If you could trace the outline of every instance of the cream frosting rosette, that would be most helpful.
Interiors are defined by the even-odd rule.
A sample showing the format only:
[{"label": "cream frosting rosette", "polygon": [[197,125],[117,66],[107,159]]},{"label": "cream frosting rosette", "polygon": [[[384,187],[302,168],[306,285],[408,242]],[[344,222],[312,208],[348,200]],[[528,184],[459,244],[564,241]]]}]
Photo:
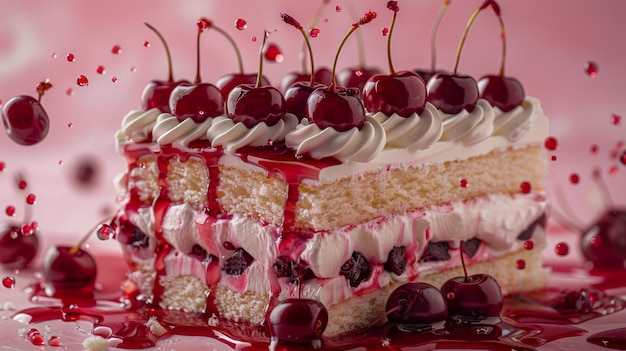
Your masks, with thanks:
[{"label": "cream frosting rosette", "polygon": [[152,131],[154,140],[160,145],[165,145],[175,143],[185,146],[188,146],[192,141],[205,139],[207,131],[213,122],[214,118],[208,118],[200,123],[195,122],[192,118],[187,118],[181,121],[174,115],[167,113],[163,113],[158,116]]},{"label": "cream frosting rosette", "polygon": [[345,163],[352,162],[368,162],[377,156],[385,145],[386,138],[385,131],[380,123],[376,119],[371,116],[366,116],[365,122],[361,130],[355,127],[343,132],[339,132],[330,127],[322,129],[314,123],[309,123],[307,119],[303,119],[296,129],[286,135],[285,140],[287,146],[296,150],[296,155],[302,155],[307,154],[316,159],[320,159],[328,157],[333,157]]},{"label": "cream frosting rosette", "polygon": [[543,115],[543,111],[538,100],[536,98],[526,97],[521,105],[516,107],[508,112],[504,112],[497,107],[494,107],[495,114],[494,129],[494,135],[501,135],[506,137],[509,141],[514,142],[518,140],[529,131],[534,120],[539,115]]},{"label": "cream frosting rosette", "polygon": [[439,140],[443,132],[443,125],[438,111],[432,104],[426,103],[425,108],[420,115],[414,113],[407,117],[403,117],[394,113],[390,117],[382,112],[377,112],[372,115],[382,126],[385,131],[386,139],[386,146],[391,147],[408,149],[409,151],[422,150],[428,148]]},{"label": "cream frosting rosette", "polygon": [[276,124],[269,126],[264,122],[259,123],[251,128],[246,127],[243,123],[234,121],[226,116],[220,116],[215,118],[211,126],[206,132],[206,136],[211,142],[213,147],[222,146],[227,153],[232,153],[241,148],[247,146],[262,146],[270,144],[275,141],[280,141],[284,139],[286,134],[296,128],[298,121],[297,117],[293,114],[287,113],[284,118],[279,120]]}]

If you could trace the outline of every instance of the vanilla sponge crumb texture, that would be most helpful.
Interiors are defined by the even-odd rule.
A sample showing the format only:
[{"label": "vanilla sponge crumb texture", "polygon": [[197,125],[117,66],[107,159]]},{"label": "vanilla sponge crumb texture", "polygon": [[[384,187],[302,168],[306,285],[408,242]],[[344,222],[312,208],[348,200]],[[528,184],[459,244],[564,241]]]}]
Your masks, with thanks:
[{"label": "vanilla sponge crumb texture", "polygon": [[[473,263],[467,266],[468,274],[489,274],[497,280],[504,295],[538,290],[545,285],[548,272],[541,264],[541,254],[544,246],[535,246],[533,250],[521,249],[512,253],[489,261]],[[329,322],[324,335],[333,336],[368,327],[374,320],[383,315],[388,297],[402,283],[396,282],[381,289],[367,292],[327,307],[329,314]],[[242,294],[220,285],[216,288],[214,300],[221,317],[233,321],[257,324],[262,322],[269,302],[269,296],[249,291]],[[208,290],[207,285],[198,278],[190,275],[182,275],[175,278],[166,285],[161,305],[166,308],[197,312],[204,311],[204,297]],[[462,267],[454,267],[437,273],[420,276],[415,281],[427,283],[439,288],[449,279],[464,275]],[[517,269],[515,263],[522,259],[526,264],[524,269]]]},{"label": "vanilla sponge crumb texture", "polygon": [[[545,153],[541,145],[524,148],[498,151],[468,159],[442,163],[418,164],[398,166],[388,171],[372,172],[346,177],[331,183],[311,181],[300,183],[295,222],[297,227],[323,231],[346,225],[361,223],[371,219],[453,201],[465,200],[493,193],[518,193],[523,182],[529,182],[533,190],[541,190],[541,182],[548,174]],[[287,184],[281,176],[269,177],[263,169],[257,171],[221,165],[218,189],[218,201],[226,212],[248,216],[279,225],[283,223]],[[175,157],[170,160],[167,177],[168,195],[175,202],[187,202],[199,211],[205,205],[208,186],[206,165],[202,159],[191,157],[183,163]],[[158,171],[154,157],[148,156],[141,159],[142,165],[130,171],[129,186],[138,189],[141,201],[150,202],[159,194]],[[461,180],[467,180],[467,187],[461,187]]]}]

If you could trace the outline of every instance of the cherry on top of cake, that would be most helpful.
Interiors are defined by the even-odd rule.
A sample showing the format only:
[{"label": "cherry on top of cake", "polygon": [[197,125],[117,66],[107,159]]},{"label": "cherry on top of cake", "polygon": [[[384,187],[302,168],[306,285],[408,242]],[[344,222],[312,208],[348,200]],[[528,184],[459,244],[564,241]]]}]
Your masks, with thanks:
[{"label": "cherry on top of cake", "polygon": [[13,97],[3,104],[1,112],[2,114],[2,120],[7,134],[15,143],[26,146],[36,144],[42,141],[47,135],[49,131],[49,119],[47,114],[41,103],[41,99],[45,92],[53,86],[48,79],[39,83],[36,87],[38,95],[37,99],[29,95],[20,95]]},{"label": "cherry on top of cake", "polygon": [[211,83],[203,83],[200,74],[200,42],[201,34],[207,29],[211,27],[212,22],[205,18],[201,18],[197,23],[196,63],[196,76],[193,85],[188,83],[182,83],[176,86],[171,92],[169,99],[169,105],[171,112],[180,121],[190,118],[197,123],[201,123],[210,118],[216,117],[224,114],[224,101],[221,90]]},{"label": "cherry on top of cake", "polygon": [[[465,110],[472,112],[476,105],[478,98],[482,97],[493,105],[499,107],[504,111],[508,111],[521,104],[525,96],[517,79],[504,77],[505,45],[504,27],[499,6],[494,0],[485,0],[473,14],[467,24],[458,47],[453,68],[451,74],[437,73],[429,79],[427,86],[428,95],[427,100],[443,112],[449,114],[455,114]],[[488,76],[482,79],[480,91],[476,81],[473,77],[457,74],[460,57],[466,37],[474,21],[480,12],[490,6],[499,19],[502,33],[503,49],[500,73],[496,76]]]},{"label": "cherry on top of cake", "polygon": [[437,69],[437,55],[436,42],[438,30],[441,22],[446,11],[450,4],[450,0],[444,0],[435,19],[431,32],[430,44],[431,54],[431,64],[430,69],[414,69],[414,72],[418,74],[426,83],[434,75],[438,73],[444,73],[446,72]]},{"label": "cherry on top of cake", "polygon": [[[312,56],[310,44],[305,41],[301,50],[300,57],[302,68],[300,72],[293,71],[284,75],[281,81],[281,89],[285,95],[286,98],[287,94],[287,90],[296,82],[308,82],[313,75],[314,82],[323,85],[327,86],[331,84],[333,80],[332,72],[327,68],[321,67],[314,69],[307,73],[307,67],[306,63],[307,55],[306,50],[309,54],[308,57],[312,62]],[[314,28],[319,20],[320,20],[323,13],[329,2],[329,0],[323,0],[318,8],[318,9],[307,29],[310,33],[315,30]],[[311,67],[315,67],[314,66],[311,62]]]},{"label": "cherry on top of cake", "polygon": [[226,115],[235,122],[241,122],[248,128],[252,128],[256,125],[263,122],[269,126],[272,126],[285,118],[286,110],[285,98],[281,92],[273,86],[264,84],[262,76],[263,72],[263,54],[267,39],[270,33],[265,30],[259,56],[259,69],[255,84],[242,84],[235,87],[231,90],[226,101]]},{"label": "cherry on top of cake", "polygon": [[389,74],[387,75],[380,74],[370,77],[365,84],[362,97],[365,109],[371,113],[382,112],[388,116],[395,114],[404,117],[408,117],[414,114],[420,114],[424,110],[426,102],[426,89],[424,81],[419,75],[412,71],[406,70],[396,72],[392,61],[391,46],[391,41],[393,34],[397,15],[399,8],[397,1],[387,1],[387,8],[393,12],[393,16],[387,38],[387,55]]},{"label": "cherry on top of cake", "polygon": [[[330,127],[339,132],[343,132],[351,129],[355,127],[361,129],[365,122],[365,110],[357,89],[353,88],[337,87],[336,77],[328,88],[319,88],[312,92],[307,101],[307,107],[306,109],[307,119],[310,123],[314,123],[322,129]],[[364,16],[354,23],[341,42],[334,59],[332,71],[332,76],[335,77],[336,68],[339,55],[345,43],[351,34],[359,27],[372,21],[378,15],[374,12],[368,11]]]}]

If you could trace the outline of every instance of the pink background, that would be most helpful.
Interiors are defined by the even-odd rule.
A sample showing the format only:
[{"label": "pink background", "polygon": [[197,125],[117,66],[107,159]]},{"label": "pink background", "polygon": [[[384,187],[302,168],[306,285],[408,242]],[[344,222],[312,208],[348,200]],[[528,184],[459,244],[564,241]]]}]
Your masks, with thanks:
[{"label": "pink background", "polygon": [[[300,68],[298,54],[302,41],[300,33],[280,21],[279,12],[289,13],[306,26],[320,1],[271,0],[184,1],[144,0],[124,1],[4,1],[0,15],[0,102],[20,94],[35,94],[34,86],[40,81],[48,78],[54,86],[42,100],[51,120],[50,135],[38,145],[26,147],[16,144],[0,132],[0,159],[7,167],[0,175],[0,209],[13,204],[17,209],[16,220],[24,217],[26,193],[18,191],[13,180],[18,171],[24,171],[29,182],[29,191],[37,196],[34,218],[39,221],[44,241],[52,235],[74,242],[115,208],[115,191],[111,179],[124,168],[124,161],[115,153],[113,136],[126,112],[139,107],[140,92],[150,79],[166,79],[165,53],[158,38],[142,24],[147,21],[158,28],[168,40],[173,56],[176,78],[194,79],[196,21],[204,15],[235,37],[243,54],[247,71],[257,71],[259,41],[253,43],[252,36],[261,37],[264,29],[276,30],[269,39],[282,49],[285,58],[282,63],[265,63],[265,73],[276,86],[284,74]],[[591,168],[599,165],[612,192],[614,202],[623,206],[626,202],[624,183],[626,168],[610,155],[626,137],[624,125],[613,125],[610,121],[611,114],[626,115],[626,28],[623,24],[626,2],[619,0],[527,0],[523,1],[501,0],[501,5],[508,36],[507,73],[521,80],[528,94],[540,98],[551,123],[551,133],[559,142],[556,161],[551,162],[552,178],[545,183],[551,189],[557,186],[564,190],[567,200],[584,223],[589,223],[605,206],[591,177]],[[391,14],[380,0],[339,1],[332,0],[317,27],[321,34],[312,40],[317,65],[330,66],[340,41],[354,19],[349,8],[353,7],[360,16],[369,8],[378,12],[378,19],[360,29],[366,42],[368,65],[386,68],[385,39],[380,32],[390,24]],[[399,1],[400,11],[393,39],[394,63],[397,70],[430,66],[430,31],[441,1]],[[501,46],[497,21],[489,10],[479,16],[469,35],[460,63],[460,71],[477,77],[498,71]],[[440,27],[438,42],[438,67],[451,70],[460,35],[469,17],[482,0],[453,1]],[[213,30],[202,37],[202,76],[204,81],[215,82],[221,75],[236,71],[235,54],[225,39]],[[81,187],[73,179],[76,167],[84,156],[96,160],[99,169],[95,184],[90,188]],[[356,35],[348,40],[339,60],[338,69],[356,65]],[[596,61],[600,71],[595,79],[583,72],[584,62]],[[248,21],[247,30],[237,30],[233,24],[238,17]],[[79,87],[75,78],[82,74],[89,78],[89,86]],[[571,173],[580,174],[581,182],[575,186],[567,181]],[[116,55],[110,52],[113,45],[120,45],[122,52]],[[105,67],[105,74],[95,73],[99,64]],[[595,155],[589,150],[594,143],[600,149]],[[67,62],[66,55],[75,54],[75,62]],[[557,201],[554,207],[561,212],[563,206]],[[615,167],[616,173],[609,176],[609,167]],[[0,220],[9,219],[0,212]]]}]

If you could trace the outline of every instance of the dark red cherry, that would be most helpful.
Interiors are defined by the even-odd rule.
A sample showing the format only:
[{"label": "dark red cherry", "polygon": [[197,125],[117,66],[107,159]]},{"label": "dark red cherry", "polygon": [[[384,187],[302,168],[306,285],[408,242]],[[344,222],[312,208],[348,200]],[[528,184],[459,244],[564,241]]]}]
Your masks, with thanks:
[{"label": "dark red cherry", "polygon": [[318,88],[322,88],[326,86],[319,84],[310,85],[310,82],[300,81],[295,83],[290,86],[285,93],[286,112],[291,113],[298,117],[299,120],[306,118],[306,111],[307,101],[312,92]]},{"label": "dark red cherry", "polygon": [[168,65],[168,78],[166,81],[160,80],[153,80],[148,83],[143,90],[141,96],[141,106],[143,110],[148,110],[154,108],[156,108],[165,113],[171,113],[170,104],[169,105],[171,92],[180,84],[189,84],[189,81],[174,81],[172,62],[169,47],[165,39],[159,31],[148,23],[144,24],[156,34],[162,43],[166,52],[166,56]]},{"label": "dark red cherry", "polygon": [[421,77],[415,73],[410,71],[402,71],[389,75],[376,75],[372,77],[367,81],[363,90],[363,103],[368,112],[374,113],[379,111],[389,116],[395,113],[403,117],[408,117],[414,113],[419,114],[424,110],[426,102],[426,91],[425,84]]},{"label": "dark red cherry", "polygon": [[229,275],[238,276],[242,274],[252,263],[254,259],[249,253],[242,248],[237,248],[234,252],[232,256],[224,261],[224,269],[225,273]]},{"label": "dark red cherry", "polygon": [[345,87],[351,87],[358,88],[362,92],[364,88],[365,84],[371,77],[382,73],[381,69],[374,67],[352,67],[341,70],[338,74],[337,79],[338,85]]},{"label": "dark red cherry", "polygon": [[348,280],[351,287],[355,287],[359,286],[361,282],[369,278],[372,272],[372,268],[366,257],[360,253],[356,252],[353,252],[351,257],[343,264],[340,270],[340,275],[342,275]]},{"label": "dark red cherry", "polygon": [[44,278],[47,284],[46,291],[48,295],[52,296],[74,298],[76,297],[89,298],[93,296],[95,282],[97,271],[96,263],[92,256],[87,252],[77,247],[63,246],[53,246],[49,248],[44,257],[43,264],[43,270]]},{"label": "dark red cherry", "polygon": [[403,284],[394,290],[389,297],[386,304],[386,311],[389,312],[393,310],[387,317],[390,322],[402,324],[424,325],[424,326],[443,321],[448,317],[448,308],[445,300],[440,291],[432,285],[421,282]]},{"label": "dark red cherry", "polygon": [[190,118],[197,123],[201,123],[207,119],[219,116],[224,114],[224,101],[220,91],[215,85],[208,83],[200,83],[195,85],[185,84],[178,85],[172,92],[170,96],[170,106],[171,112],[180,121]]},{"label": "dark red cherry", "polygon": [[0,223],[0,264],[1,264],[9,268],[21,269],[29,266],[37,254],[39,246],[39,243],[37,231],[33,231],[30,235],[24,235],[21,227],[4,223]]},{"label": "dark red cherry", "polygon": [[393,16],[387,40],[387,56],[390,74],[386,75],[382,74],[375,75],[368,79],[363,88],[363,100],[366,110],[372,113],[381,112],[389,116],[393,114],[397,114],[403,117],[408,117],[415,113],[419,114],[424,110],[426,101],[426,90],[424,81],[420,76],[411,71],[400,71],[396,72],[393,66],[391,51],[391,41],[399,8],[397,1],[387,1],[387,8],[393,12]]},{"label": "dark red cherry", "polygon": [[[289,87],[294,83],[302,81],[306,82],[310,81],[310,73],[290,72],[284,76],[281,82],[281,91],[286,92]],[[327,68],[322,67],[315,70],[314,79],[316,83],[328,86],[332,83],[332,72]]]},{"label": "dark red cherry", "polygon": [[479,80],[477,84],[478,86],[480,97],[486,100],[503,111],[507,112],[518,106],[520,106],[524,100],[525,96],[524,90],[521,84],[517,79],[510,77],[503,77],[496,75],[487,75]]},{"label": "dark red cherry", "polygon": [[365,111],[359,95],[359,91],[355,89],[337,88],[317,88],[309,97],[307,101],[306,113],[308,121],[316,124],[322,129],[330,127],[337,131],[342,132],[355,128],[361,129],[365,122]]},{"label": "dark red cherry", "polygon": [[285,99],[278,89],[271,86],[256,87],[253,85],[239,85],[232,90],[226,103],[226,113],[229,118],[236,122],[242,122],[246,127],[251,128],[262,122],[266,123],[269,126],[273,126],[280,120],[284,118],[286,110]]},{"label": "dark red cherry", "polygon": [[320,338],[326,327],[328,322],[328,312],[322,303],[316,300],[291,298],[279,302],[272,310],[269,317],[270,331],[273,345],[279,342],[297,343],[300,344],[311,344],[312,347],[317,348],[321,347],[321,342]]},{"label": "dark red cherry", "polygon": [[456,321],[460,323],[476,323],[483,322],[489,319],[498,318],[503,306],[503,298],[501,289],[496,279],[489,275],[485,274],[477,274],[467,277],[457,277],[449,280],[444,283],[441,288],[441,292],[446,299],[450,316]]},{"label": "dark red cherry", "polygon": [[445,74],[436,74],[428,80],[427,89],[427,101],[431,103],[437,108],[443,112],[449,114],[456,114],[464,110],[472,112],[476,105],[479,96],[477,84],[473,77]]},{"label": "dark red cherry", "polygon": [[21,145],[31,145],[39,143],[47,136],[49,129],[49,119],[47,114],[40,102],[33,97],[25,95],[20,95],[10,98],[2,107],[2,118],[6,133],[13,141]]},{"label": "dark red cherry", "polygon": [[413,72],[414,72],[420,76],[424,81],[426,83],[436,74],[440,73],[444,74],[448,74],[449,73],[441,70],[437,70],[435,71],[424,69],[414,69]]},{"label": "dark red cherry", "polygon": [[603,214],[599,219],[583,232],[581,240],[581,248],[584,258],[588,261],[593,263],[594,268],[623,269],[626,258],[626,210],[620,209],[610,209]]},{"label": "dark red cherry", "polygon": [[[223,76],[219,78],[215,85],[219,88],[225,101],[228,99],[228,95],[233,89],[239,85],[250,84],[255,84],[257,79],[257,73],[246,74],[240,73],[232,73]],[[269,86],[271,85],[268,79],[263,75],[261,85],[264,86]]]}]

